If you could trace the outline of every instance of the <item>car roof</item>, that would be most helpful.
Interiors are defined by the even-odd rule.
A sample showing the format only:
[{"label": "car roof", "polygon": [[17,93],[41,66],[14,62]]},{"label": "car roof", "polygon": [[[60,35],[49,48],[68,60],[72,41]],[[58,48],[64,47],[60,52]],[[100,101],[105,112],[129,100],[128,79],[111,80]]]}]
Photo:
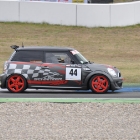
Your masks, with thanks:
[{"label": "car roof", "polygon": [[46,46],[36,46],[30,47],[32,46],[28,47],[20,47],[16,49],[17,51],[20,50],[34,50],[47,51],[45,50],[50,51],[69,51],[76,50],[74,48],[66,47],[60,47]]}]

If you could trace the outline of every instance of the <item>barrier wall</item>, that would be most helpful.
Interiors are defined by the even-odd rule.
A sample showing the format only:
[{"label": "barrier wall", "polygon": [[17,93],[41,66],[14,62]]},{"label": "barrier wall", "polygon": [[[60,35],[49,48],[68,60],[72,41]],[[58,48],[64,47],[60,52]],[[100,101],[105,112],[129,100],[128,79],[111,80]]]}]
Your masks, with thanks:
[{"label": "barrier wall", "polygon": [[19,12],[19,2],[15,1],[0,1],[0,21],[5,21],[3,22],[10,21],[19,21],[19,15],[20,17]]},{"label": "barrier wall", "polygon": [[69,25],[76,25],[76,5],[72,4],[59,3],[43,2],[20,2],[20,22],[29,22],[40,23],[45,22],[51,24]]},{"label": "barrier wall", "polygon": [[140,2],[135,2],[134,5],[134,16],[135,24],[139,24],[140,22]]},{"label": "barrier wall", "polygon": [[94,27],[102,26],[103,27],[109,27],[110,25],[110,5],[102,4],[95,4],[97,5],[93,4],[88,4],[84,5],[77,5],[77,26],[81,26]]},{"label": "barrier wall", "polygon": [[34,2],[12,1],[0,1],[0,21],[3,22],[15,22],[13,21],[22,22],[43,23],[55,24],[72,26],[76,26],[97,27],[105,27],[122,26],[126,26],[131,25],[140,24],[140,2],[121,3],[119,4],[86,4],[70,3],[38,2]]},{"label": "barrier wall", "polygon": [[111,5],[111,26],[122,26],[129,25],[133,25],[135,24],[134,15],[134,4],[128,3],[124,3],[126,4],[119,4]]}]

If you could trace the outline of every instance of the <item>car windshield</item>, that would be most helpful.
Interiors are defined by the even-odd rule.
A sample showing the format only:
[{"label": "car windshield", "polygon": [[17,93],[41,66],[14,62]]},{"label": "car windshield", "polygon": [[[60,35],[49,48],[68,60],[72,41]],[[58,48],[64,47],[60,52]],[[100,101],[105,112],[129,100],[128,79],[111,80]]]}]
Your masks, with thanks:
[{"label": "car windshield", "polygon": [[76,50],[70,52],[78,59],[81,64],[86,64],[90,62],[81,54]]}]

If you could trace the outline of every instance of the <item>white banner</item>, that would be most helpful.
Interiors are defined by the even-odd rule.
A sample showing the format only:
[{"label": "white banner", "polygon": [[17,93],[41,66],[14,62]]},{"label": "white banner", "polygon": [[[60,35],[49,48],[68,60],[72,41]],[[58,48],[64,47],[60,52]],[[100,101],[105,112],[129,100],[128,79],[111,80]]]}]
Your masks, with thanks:
[{"label": "white banner", "polygon": [[47,2],[58,2],[58,0],[20,0],[23,1],[34,1]]},{"label": "white banner", "polygon": [[45,2],[59,2],[72,3],[72,0],[20,0],[23,1],[39,1],[42,2],[40,1]]},{"label": "white banner", "polygon": [[42,2],[40,1],[47,2],[59,2],[72,3],[87,3],[87,0],[18,0],[21,1],[38,1]]}]

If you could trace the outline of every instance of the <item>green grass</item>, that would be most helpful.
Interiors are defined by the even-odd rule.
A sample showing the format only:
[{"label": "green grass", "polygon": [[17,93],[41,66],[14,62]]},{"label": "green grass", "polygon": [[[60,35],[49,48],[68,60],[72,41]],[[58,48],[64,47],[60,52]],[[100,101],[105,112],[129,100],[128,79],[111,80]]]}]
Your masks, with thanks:
[{"label": "green grass", "polygon": [[115,66],[121,71],[125,83],[140,83],[140,25],[124,27],[102,28],[104,27],[96,28],[77,27],[73,26],[64,26],[44,24],[38,24],[16,23],[0,23],[0,73],[2,73],[2,69],[4,61],[7,60],[13,51],[10,46],[15,44],[21,46],[23,41],[24,46],[58,46],[62,47],[65,46],[72,47],[76,49],[80,52],[89,60],[97,63],[108,64]]},{"label": "green grass", "polygon": [[121,98],[108,99],[102,98],[98,99],[94,98],[0,98],[0,103],[9,102],[46,102],[61,103],[65,103],[63,104],[69,103],[67,104],[72,103],[90,103],[88,102],[93,103],[124,103],[122,104],[128,103],[135,104],[140,103],[140,100],[135,98],[130,98],[132,99],[127,98],[119,99]]}]

